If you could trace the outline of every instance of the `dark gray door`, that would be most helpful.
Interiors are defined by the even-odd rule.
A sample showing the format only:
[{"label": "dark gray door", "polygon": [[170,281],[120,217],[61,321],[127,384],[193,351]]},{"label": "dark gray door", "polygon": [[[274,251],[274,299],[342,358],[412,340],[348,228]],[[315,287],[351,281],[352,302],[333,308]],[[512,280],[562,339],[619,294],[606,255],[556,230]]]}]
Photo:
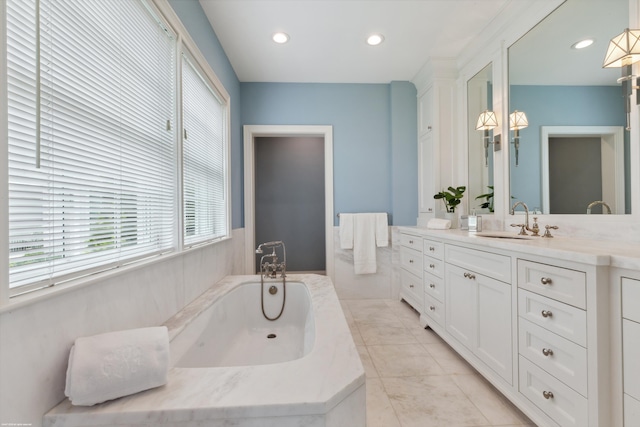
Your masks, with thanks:
[{"label": "dark gray door", "polygon": [[[279,240],[285,242],[287,253],[287,271],[326,271],[325,232],[325,189],[324,166],[324,137],[256,137],[255,142],[255,233],[256,245],[263,242]],[[256,259],[256,269],[259,263]]]},{"label": "dark gray door", "polygon": [[[550,214],[585,214],[589,203],[602,199],[602,178],[601,137],[555,137],[549,139],[549,182]],[[592,213],[600,213],[601,205],[593,208]]]}]

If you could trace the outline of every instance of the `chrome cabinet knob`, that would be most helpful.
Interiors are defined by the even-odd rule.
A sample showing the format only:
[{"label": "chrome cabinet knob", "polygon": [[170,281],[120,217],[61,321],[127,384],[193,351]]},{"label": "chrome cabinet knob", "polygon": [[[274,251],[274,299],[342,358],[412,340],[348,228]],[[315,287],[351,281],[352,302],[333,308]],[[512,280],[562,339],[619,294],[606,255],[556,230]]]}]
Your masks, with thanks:
[{"label": "chrome cabinet knob", "polygon": [[414,288],[414,285],[412,284],[409,285],[410,288]]},{"label": "chrome cabinet knob", "polygon": [[435,311],[435,306],[431,305],[432,306],[429,306],[430,311]]},{"label": "chrome cabinet knob", "polygon": [[411,259],[409,261],[410,264],[414,263],[414,261],[415,260]]},{"label": "chrome cabinet knob", "polygon": [[436,288],[435,287],[435,284],[432,283],[428,286],[432,289]]},{"label": "chrome cabinet knob", "polygon": [[435,265],[434,264],[430,264],[429,267],[429,268],[434,269],[435,267]]},{"label": "chrome cabinet knob", "polygon": [[434,252],[435,251],[435,247],[431,247],[433,246],[429,247],[429,251]]},{"label": "chrome cabinet knob", "polygon": [[553,392],[549,391],[543,391],[542,393],[544,398],[546,399],[550,399],[554,398],[554,396]]},{"label": "chrome cabinet knob", "polygon": [[552,283],[552,279],[550,278],[542,277],[541,280],[540,280],[543,285],[548,285]]},{"label": "chrome cabinet knob", "polygon": [[542,309],[541,314],[544,318],[552,317],[553,313],[551,311],[547,310],[543,310]]},{"label": "chrome cabinet knob", "polygon": [[474,274],[465,272],[463,275],[464,277],[472,280],[476,278],[476,276]]},{"label": "chrome cabinet knob", "polygon": [[543,355],[546,356],[552,356],[554,354],[552,349],[543,348],[542,351]]},{"label": "chrome cabinet knob", "polygon": [[415,242],[413,240],[409,240],[409,244],[413,244]]}]

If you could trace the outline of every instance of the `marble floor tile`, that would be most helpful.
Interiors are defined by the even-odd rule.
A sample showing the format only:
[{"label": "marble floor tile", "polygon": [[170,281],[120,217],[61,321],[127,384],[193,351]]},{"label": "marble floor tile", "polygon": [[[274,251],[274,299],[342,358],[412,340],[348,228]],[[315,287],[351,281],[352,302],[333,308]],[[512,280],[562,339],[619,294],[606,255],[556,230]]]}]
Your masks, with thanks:
[{"label": "marble floor tile", "polygon": [[370,378],[378,378],[379,375],[372,361],[366,346],[362,345],[357,345],[356,347],[358,351],[360,358],[364,368],[366,377],[368,382]]},{"label": "marble floor tile", "polygon": [[395,344],[411,344],[418,343],[417,339],[409,331],[400,321],[396,320],[396,321],[384,324],[374,323],[358,323],[358,329],[365,344],[370,345]]},{"label": "marble floor tile", "polygon": [[402,345],[371,345],[367,347],[372,360],[380,377],[420,376],[429,375],[442,375],[445,373],[424,348],[421,344],[404,344]]},{"label": "marble floor tile", "polygon": [[460,356],[447,344],[443,341],[439,342],[422,344],[428,352],[443,370],[446,374],[474,374],[478,372]]},{"label": "marble floor tile", "polygon": [[382,378],[382,382],[393,407],[400,421],[402,427],[414,427],[491,426],[489,422],[472,402],[463,393],[450,376],[446,375],[437,375],[435,376],[422,376],[387,378]]},{"label": "marble floor tile", "polygon": [[452,375],[453,380],[463,392],[492,424],[501,426],[506,425],[528,425],[533,423],[527,417],[502,395],[486,380],[478,374],[466,374],[464,375]]},{"label": "marble floor tile", "polygon": [[377,378],[371,379],[367,378],[366,388],[367,392],[366,401],[367,408],[366,413],[367,423],[367,427],[401,427],[400,423],[382,384],[381,380]]},{"label": "marble floor tile", "polygon": [[375,300],[370,302],[365,300],[363,304],[353,304],[361,301],[353,302],[349,300],[349,307],[354,319],[358,323],[366,323],[385,324],[391,322],[399,322],[397,315],[382,301]]}]

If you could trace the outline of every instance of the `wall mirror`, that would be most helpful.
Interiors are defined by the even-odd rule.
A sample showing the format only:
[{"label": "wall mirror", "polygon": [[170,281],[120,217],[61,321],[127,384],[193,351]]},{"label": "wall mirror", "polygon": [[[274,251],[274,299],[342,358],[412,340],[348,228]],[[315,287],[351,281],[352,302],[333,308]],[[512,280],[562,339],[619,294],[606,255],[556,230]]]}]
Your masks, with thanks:
[{"label": "wall mirror", "polygon": [[[629,0],[567,0],[509,48],[509,113],[524,112],[526,119],[519,127],[511,119],[509,135],[503,138],[503,146],[509,144],[510,159],[509,164],[511,202],[524,201],[533,212],[548,214],[597,214],[610,212],[617,214],[631,213],[629,174],[629,132],[624,130],[626,123],[625,107],[621,86],[615,81],[620,77],[621,69],[603,69],[602,65],[609,41],[629,25]],[[594,42],[586,48],[577,49],[575,43],[589,38]]]},{"label": "wall mirror", "polygon": [[474,211],[485,214],[493,212],[493,148],[490,144],[488,154],[485,158],[484,140],[484,133],[476,129],[476,124],[481,113],[487,110],[492,110],[492,64],[489,64],[467,81],[467,118],[468,140],[468,181],[467,194],[470,213]]}]

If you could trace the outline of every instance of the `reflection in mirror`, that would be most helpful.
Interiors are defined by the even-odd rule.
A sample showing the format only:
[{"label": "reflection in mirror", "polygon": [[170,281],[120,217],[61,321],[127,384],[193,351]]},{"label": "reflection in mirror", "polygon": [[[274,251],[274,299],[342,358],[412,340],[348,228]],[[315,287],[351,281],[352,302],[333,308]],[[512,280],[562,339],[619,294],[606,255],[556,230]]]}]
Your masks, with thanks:
[{"label": "reflection in mirror", "polygon": [[468,193],[469,212],[486,213],[493,212],[493,147],[489,145],[489,154],[485,161],[484,131],[476,130],[478,118],[482,112],[492,109],[492,66],[490,63],[467,82],[468,134],[468,162],[469,166]]},{"label": "reflection in mirror", "polygon": [[[528,127],[519,129],[519,160],[516,166],[514,147],[514,129],[502,144],[510,144],[510,193],[513,202],[524,201],[532,211],[550,214],[584,214],[607,213],[607,205],[614,214],[630,213],[629,178],[629,134],[623,130],[626,124],[625,106],[620,85],[617,81],[620,69],[602,69],[602,63],[609,41],[629,24],[629,0],[566,0],[563,4],[509,48],[509,112],[516,110],[527,113]],[[576,43],[587,38],[594,40],[591,45],[582,49],[575,49]]]}]

